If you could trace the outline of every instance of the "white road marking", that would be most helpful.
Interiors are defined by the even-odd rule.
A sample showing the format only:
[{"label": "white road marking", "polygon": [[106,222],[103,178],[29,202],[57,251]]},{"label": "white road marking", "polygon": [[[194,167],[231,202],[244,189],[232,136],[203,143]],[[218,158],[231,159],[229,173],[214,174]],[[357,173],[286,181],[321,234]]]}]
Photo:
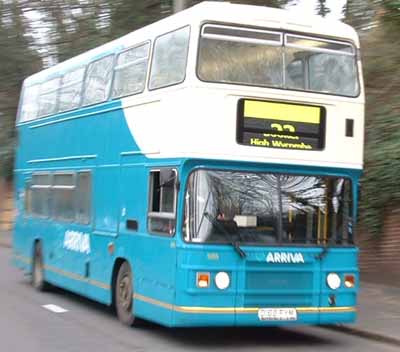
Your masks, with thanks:
[{"label": "white road marking", "polygon": [[69,311],[59,306],[53,304],[49,304],[47,305],[42,305],[42,307],[55,313],[64,313]]}]

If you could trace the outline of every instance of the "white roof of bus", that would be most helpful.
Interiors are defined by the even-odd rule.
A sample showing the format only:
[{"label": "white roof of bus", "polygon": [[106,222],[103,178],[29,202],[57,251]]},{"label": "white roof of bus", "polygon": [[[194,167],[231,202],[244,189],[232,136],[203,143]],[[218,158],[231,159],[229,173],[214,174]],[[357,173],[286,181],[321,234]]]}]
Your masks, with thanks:
[{"label": "white roof of bus", "polygon": [[336,20],[325,19],[319,16],[272,8],[250,5],[232,4],[228,2],[220,2],[204,1],[204,2],[135,31],[113,41],[96,48],[28,77],[25,81],[25,85],[31,85],[61,74],[76,67],[80,67],[95,59],[156,37],[170,31],[189,24],[194,25],[207,21],[213,21],[234,24],[239,24],[276,29],[283,29],[296,32],[352,40],[358,48],[359,42],[356,31],[348,25]]}]

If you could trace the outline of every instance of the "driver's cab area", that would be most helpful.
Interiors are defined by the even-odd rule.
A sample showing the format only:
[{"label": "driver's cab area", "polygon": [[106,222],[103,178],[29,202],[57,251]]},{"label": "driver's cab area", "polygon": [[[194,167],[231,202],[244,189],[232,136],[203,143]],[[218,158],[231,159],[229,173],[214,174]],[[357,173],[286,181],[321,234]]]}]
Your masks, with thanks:
[{"label": "driver's cab area", "polygon": [[183,235],[185,242],[201,244],[228,244],[250,246],[308,245],[315,246],[324,244],[337,245],[351,245],[353,241],[353,196],[351,179],[344,177],[305,175],[300,172],[282,173],[262,171],[227,170],[217,169],[200,169],[192,171],[188,179],[185,193],[184,210]]}]

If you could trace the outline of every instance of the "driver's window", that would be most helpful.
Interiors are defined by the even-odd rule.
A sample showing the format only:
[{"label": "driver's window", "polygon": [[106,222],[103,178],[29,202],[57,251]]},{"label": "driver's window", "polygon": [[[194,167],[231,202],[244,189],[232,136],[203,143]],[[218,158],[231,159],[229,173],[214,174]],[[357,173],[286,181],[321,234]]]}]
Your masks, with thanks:
[{"label": "driver's window", "polygon": [[159,170],[154,170],[150,172],[150,185],[148,223],[148,228],[149,232],[154,233],[166,234],[172,236],[175,232],[176,213],[175,215],[177,192],[177,172],[175,169],[167,168],[163,168]]}]

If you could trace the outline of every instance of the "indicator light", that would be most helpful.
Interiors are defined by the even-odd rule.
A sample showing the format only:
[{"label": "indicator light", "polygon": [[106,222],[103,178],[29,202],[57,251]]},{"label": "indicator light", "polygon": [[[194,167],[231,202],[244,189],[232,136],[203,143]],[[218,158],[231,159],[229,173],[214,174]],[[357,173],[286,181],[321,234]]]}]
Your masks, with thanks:
[{"label": "indicator light", "polygon": [[355,285],[355,276],[351,274],[347,274],[349,275],[345,275],[345,278],[344,283],[345,287],[349,288],[353,288]]},{"label": "indicator light", "polygon": [[202,288],[208,288],[210,284],[210,273],[206,273],[202,272],[204,273],[197,273],[196,281],[197,285],[197,287]]}]

